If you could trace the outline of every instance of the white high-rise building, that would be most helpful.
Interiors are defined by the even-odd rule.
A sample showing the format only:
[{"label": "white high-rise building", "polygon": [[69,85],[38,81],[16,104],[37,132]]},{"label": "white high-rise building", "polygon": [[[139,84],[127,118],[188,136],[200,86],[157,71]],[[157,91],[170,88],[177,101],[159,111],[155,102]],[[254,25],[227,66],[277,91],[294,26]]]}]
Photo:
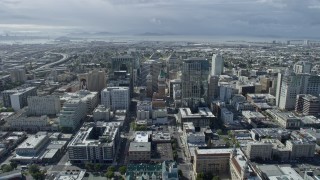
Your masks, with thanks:
[{"label": "white high-rise building", "polygon": [[112,111],[117,110],[128,110],[130,101],[130,92],[128,87],[107,87],[101,91],[101,104],[103,104],[106,108],[110,108]]},{"label": "white high-rise building", "polygon": [[53,96],[49,95],[47,96],[40,96],[42,97],[36,96],[32,96],[28,97],[27,102],[28,100],[28,111],[27,109],[28,115],[34,116],[51,115],[55,115],[59,113],[61,109],[61,107],[60,100],[58,96]]},{"label": "white high-rise building", "polygon": [[221,75],[223,73],[224,65],[224,61],[222,57],[222,55],[218,54],[213,54],[212,58],[212,62],[211,75]]},{"label": "white high-rise building", "polygon": [[287,71],[287,72],[283,74],[279,73],[278,76],[277,90],[276,99],[277,106],[281,109],[292,110],[290,109],[295,109],[296,99],[297,95],[300,94],[310,94],[316,96],[320,95],[320,76],[318,75],[304,74],[298,74]]},{"label": "white high-rise building", "polygon": [[71,99],[64,103],[64,104],[61,111],[60,112],[59,117],[60,127],[65,128],[70,128],[73,130],[77,127],[78,127],[82,119],[86,116],[87,108],[85,102],[84,102],[79,99]]}]

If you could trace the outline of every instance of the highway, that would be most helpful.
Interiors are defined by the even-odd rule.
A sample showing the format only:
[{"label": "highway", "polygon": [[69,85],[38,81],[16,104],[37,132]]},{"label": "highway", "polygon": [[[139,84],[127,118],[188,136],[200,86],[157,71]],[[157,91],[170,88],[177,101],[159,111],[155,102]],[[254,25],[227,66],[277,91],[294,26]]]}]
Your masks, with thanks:
[{"label": "highway", "polygon": [[60,60],[47,64],[44,65],[32,71],[38,72],[36,71],[39,71],[44,70],[50,68],[54,66],[62,63],[68,60],[69,56],[68,54],[62,53],[51,53],[51,52],[48,54],[58,54],[63,56]]}]

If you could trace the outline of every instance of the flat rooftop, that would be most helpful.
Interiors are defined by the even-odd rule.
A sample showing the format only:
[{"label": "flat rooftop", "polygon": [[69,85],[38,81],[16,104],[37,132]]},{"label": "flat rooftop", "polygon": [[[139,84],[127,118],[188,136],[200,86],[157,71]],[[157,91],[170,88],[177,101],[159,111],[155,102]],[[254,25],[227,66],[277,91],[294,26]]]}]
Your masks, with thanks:
[{"label": "flat rooftop", "polygon": [[149,136],[148,132],[139,131],[135,133],[135,140],[133,141],[138,142],[148,142],[149,138]]},{"label": "flat rooftop", "polygon": [[218,154],[224,154],[229,153],[234,149],[230,148],[225,148],[221,149],[198,149],[196,150],[197,154],[203,155]]},{"label": "flat rooftop", "polygon": [[151,143],[149,142],[132,142],[130,143],[129,152],[132,151],[151,151]]},{"label": "flat rooftop", "polygon": [[36,146],[40,143],[46,138],[47,138],[47,135],[32,135],[28,137],[23,143],[18,146],[18,148],[36,148]]}]

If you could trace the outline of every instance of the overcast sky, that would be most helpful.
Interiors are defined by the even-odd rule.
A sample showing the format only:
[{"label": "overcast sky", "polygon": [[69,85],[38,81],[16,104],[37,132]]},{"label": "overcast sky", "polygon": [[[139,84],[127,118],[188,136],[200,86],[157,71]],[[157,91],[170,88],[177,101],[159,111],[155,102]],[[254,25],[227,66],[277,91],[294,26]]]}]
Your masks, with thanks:
[{"label": "overcast sky", "polygon": [[39,32],[55,32],[62,31],[66,32],[75,30],[80,31],[99,31],[129,33],[134,34],[148,32],[168,33],[198,35],[225,35],[248,36],[268,36],[291,37],[320,37],[320,0],[0,0],[0,32]]}]

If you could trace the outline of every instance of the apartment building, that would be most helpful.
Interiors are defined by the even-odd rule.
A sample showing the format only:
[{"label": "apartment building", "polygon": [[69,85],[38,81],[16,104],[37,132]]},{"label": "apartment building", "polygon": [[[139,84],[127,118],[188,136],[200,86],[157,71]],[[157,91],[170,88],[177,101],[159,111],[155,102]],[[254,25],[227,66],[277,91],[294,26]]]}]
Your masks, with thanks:
[{"label": "apartment building", "polygon": [[109,163],[115,160],[116,151],[120,137],[120,133],[119,129],[121,122],[97,122],[95,123],[85,123],[80,129],[73,139],[71,141],[68,147],[69,156],[71,163],[76,164],[82,164],[86,162],[97,163]]}]

